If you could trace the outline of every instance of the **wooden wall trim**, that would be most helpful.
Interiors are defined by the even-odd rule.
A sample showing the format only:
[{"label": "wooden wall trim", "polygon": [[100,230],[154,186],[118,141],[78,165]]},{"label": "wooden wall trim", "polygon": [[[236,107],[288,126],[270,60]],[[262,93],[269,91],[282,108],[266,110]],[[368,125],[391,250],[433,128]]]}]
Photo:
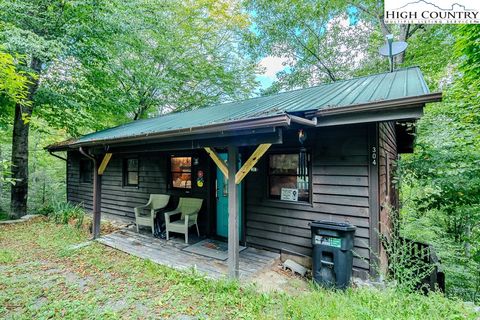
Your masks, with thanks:
[{"label": "wooden wall trim", "polygon": [[378,123],[374,123],[369,126],[368,133],[369,157],[369,187],[370,231],[370,274],[373,275],[377,274],[378,270],[379,257],[378,256],[380,251],[379,226],[379,216],[380,212],[379,201],[379,160],[380,156],[379,147],[379,131]]}]

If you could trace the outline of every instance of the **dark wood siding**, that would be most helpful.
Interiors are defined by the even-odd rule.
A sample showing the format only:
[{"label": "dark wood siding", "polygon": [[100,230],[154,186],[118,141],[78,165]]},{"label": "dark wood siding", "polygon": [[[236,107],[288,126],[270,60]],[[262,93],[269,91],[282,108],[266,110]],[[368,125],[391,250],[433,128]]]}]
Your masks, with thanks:
[{"label": "dark wood siding", "polygon": [[[369,267],[369,179],[367,126],[363,126],[355,126],[328,128],[307,131],[307,146],[312,156],[312,196],[311,203],[300,204],[268,199],[266,181],[267,157],[263,158],[256,166],[260,169],[254,173],[249,173],[246,179],[246,232],[248,244],[279,250],[285,250],[311,256],[311,246],[309,222],[322,219],[342,222],[347,221],[357,226],[354,250],[357,256],[354,260],[354,268],[358,274],[365,274]],[[289,131],[284,135],[285,143],[281,146],[272,146],[270,152],[275,152],[283,149],[294,148],[298,149],[299,145],[296,131]]]},{"label": "dark wood siding", "polygon": [[[247,174],[244,185],[245,204],[244,209],[245,237],[247,244],[279,251],[284,250],[305,255],[311,256],[310,230],[309,223],[315,220],[329,220],[341,222],[349,222],[356,226],[354,269],[356,275],[364,276],[370,270],[370,262],[377,253],[371,253],[369,248],[378,249],[376,236],[379,218],[378,202],[379,184],[383,178],[378,176],[377,171],[383,172],[384,154],[388,153],[393,160],[396,156],[392,124],[341,126],[307,130],[307,140],[305,144],[311,156],[311,172],[312,190],[310,203],[292,203],[269,199],[267,193],[267,166],[268,152],[257,164],[258,171]],[[145,203],[151,193],[165,193],[178,196],[204,197],[206,205],[199,220],[205,234],[213,234],[215,229],[215,166],[203,150],[196,150],[201,160],[198,168],[205,171],[206,188],[193,190],[190,194],[168,188],[168,160],[170,153],[151,152],[138,154],[140,168],[139,177],[139,187],[124,187],[122,183],[122,161],[128,155],[114,154],[102,178],[102,212],[129,218],[133,218],[133,207]],[[68,152],[68,200],[83,204],[89,211],[92,207],[92,184],[79,183],[79,160],[82,156],[77,152]],[[268,153],[291,151],[298,152],[299,144],[296,129],[284,132],[284,144],[272,146]],[[378,150],[378,165],[372,167],[370,150],[374,145]],[[242,158],[246,159],[255,148],[241,148]],[[383,135],[379,141],[376,134]]]},{"label": "dark wood siding", "polygon": [[[379,194],[380,216],[378,229],[382,235],[388,237],[390,233],[391,223],[391,216],[398,207],[398,190],[394,185],[393,180],[395,172],[395,166],[397,158],[397,144],[396,139],[395,122],[380,122],[378,127],[379,145]],[[387,259],[382,246],[380,246],[380,257],[382,266],[386,267],[387,263]]]},{"label": "dark wood siding", "polygon": [[[169,188],[169,176],[168,169],[170,153],[141,153],[133,155],[123,154],[114,154],[111,159],[102,177],[102,194],[101,209],[102,213],[106,213],[129,219],[134,219],[133,207],[145,204],[148,200],[150,194],[157,193],[163,193],[173,195],[170,206],[175,206],[179,196],[205,198],[204,209],[200,214],[199,223],[204,232],[209,232],[210,217],[207,213],[212,204],[209,196],[211,181],[209,174],[207,156],[203,151],[195,151],[195,154],[189,153],[184,155],[194,155],[200,158],[199,165],[194,167],[192,174],[192,185],[195,184],[195,175],[197,170],[204,170],[206,185],[201,189],[194,186],[191,191],[179,190]],[[67,195],[69,201],[82,204],[86,210],[92,211],[92,184],[79,182],[79,163],[82,156],[77,152],[68,152],[68,174]],[[133,156],[139,158],[139,187],[123,186],[123,159]]]},{"label": "dark wood siding", "polygon": [[83,205],[86,210],[91,211],[92,209],[92,197],[93,183],[80,183],[80,159],[82,159],[80,153],[76,152],[68,152],[67,157],[67,200],[74,203],[79,203]]},{"label": "dark wood siding", "polygon": [[395,172],[395,167],[397,159],[397,149],[395,125],[395,122],[383,122],[379,124],[379,151],[380,155],[379,162],[379,169],[380,203],[383,208],[385,203],[387,203],[394,208],[398,208],[398,190],[394,186],[393,180]]}]

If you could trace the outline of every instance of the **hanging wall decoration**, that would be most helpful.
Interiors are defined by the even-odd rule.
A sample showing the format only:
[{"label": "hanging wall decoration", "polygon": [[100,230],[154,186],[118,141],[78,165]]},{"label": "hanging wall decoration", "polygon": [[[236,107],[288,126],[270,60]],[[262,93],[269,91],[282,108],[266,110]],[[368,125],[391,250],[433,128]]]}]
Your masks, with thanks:
[{"label": "hanging wall decoration", "polygon": [[203,170],[198,170],[197,173],[197,177],[196,182],[198,187],[202,188],[204,185],[204,174]]}]

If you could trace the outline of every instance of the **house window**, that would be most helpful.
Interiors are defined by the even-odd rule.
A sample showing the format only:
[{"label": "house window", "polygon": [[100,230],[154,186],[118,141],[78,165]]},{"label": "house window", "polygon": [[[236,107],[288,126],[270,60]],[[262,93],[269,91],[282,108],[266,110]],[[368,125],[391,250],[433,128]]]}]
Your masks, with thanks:
[{"label": "house window", "polygon": [[307,163],[306,174],[303,176],[300,175],[299,160],[299,153],[287,153],[285,154],[270,154],[269,157],[268,180],[269,184],[269,197],[273,199],[290,200],[294,199],[298,197],[297,201],[310,202],[310,186],[309,181],[310,161],[310,157],[307,153]]},{"label": "house window", "polygon": [[139,166],[138,159],[136,158],[126,158],[128,159],[124,159],[123,168],[123,176],[124,186],[138,186],[139,182]]},{"label": "house window", "polygon": [[92,183],[92,176],[93,172],[92,167],[92,161],[88,159],[82,159],[81,158],[79,167],[80,173],[80,182],[83,183]]},{"label": "house window", "polygon": [[171,178],[173,188],[190,189],[192,188],[192,180],[191,176],[192,168],[192,157],[179,157],[171,156]]}]

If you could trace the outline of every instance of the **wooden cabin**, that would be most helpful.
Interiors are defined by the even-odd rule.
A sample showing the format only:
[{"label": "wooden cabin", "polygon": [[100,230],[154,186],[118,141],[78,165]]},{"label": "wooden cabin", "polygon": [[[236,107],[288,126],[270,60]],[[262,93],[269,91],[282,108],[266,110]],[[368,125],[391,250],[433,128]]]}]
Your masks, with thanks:
[{"label": "wooden cabin", "polygon": [[169,194],[173,203],[180,197],[203,198],[204,203],[198,219],[201,234],[208,237],[228,239],[230,275],[235,276],[238,271],[238,244],[304,256],[311,256],[311,237],[309,223],[315,220],[327,220],[350,223],[356,226],[354,254],[354,275],[365,277],[376,272],[378,266],[387,262],[381,251],[380,234],[388,235],[388,209],[397,207],[398,195],[392,179],[398,154],[413,151],[413,134],[405,124],[414,122],[422,116],[425,103],[441,101],[441,93],[430,93],[419,68],[413,67],[392,72],[345,80],[319,86],[234,102],[132,122],[48,147],[49,152],[67,151],[67,201],[81,204],[88,210],[94,212],[94,234],[98,235],[100,214],[134,220],[134,207],[145,204],[151,194]]}]

